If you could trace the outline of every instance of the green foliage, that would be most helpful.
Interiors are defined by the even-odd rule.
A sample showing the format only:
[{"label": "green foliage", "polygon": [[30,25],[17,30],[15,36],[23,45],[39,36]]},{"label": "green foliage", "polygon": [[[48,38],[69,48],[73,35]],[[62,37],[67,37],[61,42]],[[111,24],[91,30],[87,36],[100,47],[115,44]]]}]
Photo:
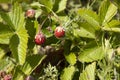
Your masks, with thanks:
[{"label": "green foliage", "polygon": [[24,27],[25,23],[24,18],[24,14],[22,10],[22,8],[18,3],[14,3],[14,5],[13,5],[11,13],[9,15],[13,24],[16,31],[18,31],[22,28]]},{"label": "green foliage", "polygon": [[86,48],[83,52],[79,53],[78,59],[80,60],[78,61],[85,62],[90,62],[102,59],[104,57],[105,53],[103,47],[101,46],[95,45],[97,46],[93,46],[93,44],[89,45],[89,48]]},{"label": "green foliage", "polygon": [[15,31],[15,27],[13,23],[12,24],[12,20],[11,20],[9,15],[7,13],[1,12],[0,13],[0,14],[3,20],[5,21],[12,31]]},{"label": "green foliage", "polygon": [[97,74],[100,80],[101,79],[111,80],[112,78],[113,73],[112,64],[108,63],[107,64],[107,60],[106,62],[104,58],[101,62],[98,62],[98,64],[101,69],[102,70],[97,70]]},{"label": "green foliage", "polygon": [[21,65],[21,69],[26,75],[30,75],[35,68],[39,65],[46,56],[34,55],[30,55],[32,56],[28,56],[26,59],[26,61],[23,65],[22,67]]},{"label": "green foliage", "polygon": [[0,59],[2,59],[3,58],[5,54],[4,49],[0,48]]},{"label": "green foliage", "polygon": [[111,0],[111,2],[115,4],[115,6],[116,4],[119,9],[120,9],[120,1],[118,0],[112,0],[114,1]]},{"label": "green foliage", "polygon": [[102,4],[99,11],[100,21],[101,19],[102,25],[103,25],[110,21],[115,15],[117,12],[117,7],[113,4],[108,1],[110,0],[104,0],[102,3]]},{"label": "green foliage", "polygon": [[61,0],[59,3],[59,4],[58,8],[57,13],[64,10],[66,8],[67,0]]},{"label": "green foliage", "polygon": [[[68,67],[64,69],[62,74],[60,78],[62,80],[72,80],[75,70],[75,67],[73,66],[68,66]],[[68,74],[69,74],[69,75],[68,76]]]},{"label": "green foliage", "polygon": [[12,71],[14,69],[14,65],[15,66],[13,61],[11,61],[13,60],[7,57],[8,58],[0,60],[0,64],[3,64],[0,66],[0,70],[5,70],[7,73]]},{"label": "green foliage", "polygon": [[[26,51],[27,45],[26,47],[27,42],[26,39],[27,41],[27,36],[25,30],[23,30],[24,34],[25,35],[22,34],[18,35],[20,34],[16,35],[16,34],[12,36],[12,38],[10,40],[10,45],[11,51],[14,53],[12,53],[16,60],[18,62],[22,65],[25,61],[26,55]],[[19,33],[21,33],[20,31]]]},{"label": "green foliage", "polygon": [[47,8],[47,12],[50,12],[52,10],[54,2],[54,0],[39,0],[39,2]]},{"label": "green foliage", "polygon": [[111,21],[105,25],[103,29],[108,31],[115,32],[120,32],[120,31],[119,27],[120,23],[118,20],[113,20]]},{"label": "green foliage", "polygon": [[80,25],[80,29],[76,29],[72,30],[74,31],[74,36],[77,37],[82,37],[91,38],[95,39],[96,37],[96,33],[95,35],[96,31],[93,27],[92,28],[90,24],[86,23],[81,23]]},{"label": "green foliage", "polygon": [[0,28],[0,43],[3,44],[9,44],[9,40],[10,38],[13,34],[13,33],[9,27],[9,26],[2,23],[0,23],[1,27]]},{"label": "green foliage", "polygon": [[70,65],[74,65],[76,62],[77,61],[75,53],[71,53],[67,55],[65,55],[66,60],[68,61]]},{"label": "green foliage", "polygon": [[30,75],[35,68],[39,65],[46,56],[34,55],[30,55],[32,56],[28,56],[26,59],[26,62],[22,65],[24,66],[18,66],[16,69],[16,71],[14,75],[14,80],[23,79],[24,79],[25,74],[26,75]]},{"label": "green foliage", "polygon": [[88,65],[85,69],[86,70],[82,70],[84,71],[80,74],[79,80],[95,80],[95,76],[96,64],[94,61],[93,63]]},{"label": "green foliage", "polygon": [[[0,0],[0,75],[2,70],[8,73],[6,74],[12,74],[13,80],[25,80],[26,76],[31,76],[38,80],[105,80],[119,80],[120,70],[120,55],[119,51],[120,45],[120,15],[119,11],[120,7],[119,4],[119,0],[24,0],[26,1],[20,0]],[[65,36],[61,38],[56,38],[54,34],[54,29],[59,26],[63,27],[65,30]],[[46,40],[44,44],[40,45],[35,44],[35,35],[41,33],[45,35]],[[25,12],[29,9],[33,9],[35,11],[35,15],[31,18],[26,16],[33,14]],[[0,76],[0,79],[3,80],[3,77]],[[37,39],[42,40],[43,39]]]},{"label": "green foliage", "polygon": [[101,29],[100,28],[99,19],[98,15],[94,12],[90,10],[86,9],[79,9],[78,12],[78,14],[90,24],[92,25],[95,30]]}]

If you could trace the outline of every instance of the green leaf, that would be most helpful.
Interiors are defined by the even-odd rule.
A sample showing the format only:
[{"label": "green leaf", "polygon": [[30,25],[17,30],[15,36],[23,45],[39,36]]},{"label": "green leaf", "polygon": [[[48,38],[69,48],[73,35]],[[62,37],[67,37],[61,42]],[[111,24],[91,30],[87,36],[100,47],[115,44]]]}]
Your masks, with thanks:
[{"label": "green leaf", "polygon": [[108,60],[111,61],[113,60],[114,50],[112,49],[108,49],[106,53]]},{"label": "green leaf", "polygon": [[67,0],[60,0],[57,12],[58,13],[62,11],[66,8]]},{"label": "green leaf", "polygon": [[0,12],[0,14],[3,20],[5,21],[12,31],[15,31],[15,27],[8,14],[4,13],[5,12]]},{"label": "green leaf", "polygon": [[6,55],[5,55],[8,51],[9,53],[9,46],[5,44],[0,44],[0,60],[4,58]]},{"label": "green leaf", "polygon": [[26,75],[30,75],[35,68],[39,65],[46,56],[47,55],[42,56],[38,54],[37,55],[33,55],[29,56],[26,58],[26,62],[24,64],[21,68],[21,69]]},{"label": "green leaf", "polygon": [[[28,44],[28,48],[31,49],[33,49],[34,45],[35,45],[34,40],[33,42],[37,29],[38,31],[39,24],[38,26],[38,22],[30,19],[26,19],[26,22],[25,27],[29,36]],[[36,24],[37,24],[37,25],[36,26]]]},{"label": "green leaf", "polygon": [[115,15],[117,12],[117,8],[114,4],[110,4],[110,5],[107,12],[104,20],[103,23],[105,22],[105,23],[110,21]]},{"label": "green leaf", "polygon": [[100,19],[101,23],[102,24],[105,18],[108,8],[110,4],[110,1],[109,0],[106,0],[102,1],[102,2],[99,8],[99,12],[98,15]]},{"label": "green leaf", "polygon": [[9,41],[10,39],[13,34],[14,33],[7,33],[3,34],[0,34],[0,44],[9,44]]},{"label": "green leaf", "polygon": [[25,76],[25,74],[17,67],[16,69],[15,67],[15,71],[13,76],[13,80],[24,80]]},{"label": "green leaf", "polygon": [[12,36],[10,40],[10,45],[9,45],[12,52],[13,57],[15,58],[18,63],[19,61],[19,56],[21,55],[18,55],[18,51],[19,39],[17,35],[16,34]]},{"label": "green leaf", "polygon": [[[30,19],[26,19],[25,29],[26,28],[27,32],[29,34],[29,38],[33,39],[36,33],[36,28],[35,28],[36,26],[34,26],[34,21]],[[37,26],[39,26],[37,25]]]},{"label": "green leaf", "polygon": [[70,65],[72,65],[76,64],[77,59],[75,53],[71,53],[67,55],[65,55],[66,60],[68,61]]},{"label": "green leaf", "polygon": [[7,57],[1,60],[0,61],[1,66],[0,64],[0,70],[4,70],[8,73],[12,71],[15,65],[14,64],[9,57]]},{"label": "green leaf", "polygon": [[75,33],[73,33],[75,37],[82,37],[91,38],[95,39],[95,33],[96,31],[90,24],[86,23],[81,23],[80,25],[80,29],[74,29],[73,32]]},{"label": "green leaf", "polygon": [[39,0],[40,3],[46,7],[48,13],[49,12],[52,10],[54,2],[54,0]]},{"label": "green leaf", "polygon": [[13,8],[12,6],[12,11],[9,15],[14,26],[16,30],[19,30],[20,28],[24,27],[25,23],[24,18],[24,13],[22,12],[22,8],[18,3],[14,3]]},{"label": "green leaf", "polygon": [[5,69],[8,64],[9,66],[9,61],[6,61],[6,59],[2,59],[1,61],[0,59],[0,64],[3,64],[0,66],[0,70],[4,70]]},{"label": "green leaf", "polygon": [[103,27],[102,29],[106,31],[117,32],[119,32],[120,34],[120,28],[115,27],[117,28],[113,28]]},{"label": "green leaf", "polygon": [[102,59],[104,56],[104,51],[102,46],[96,46],[98,45],[93,46],[93,44],[92,44],[87,47],[89,48],[86,48],[83,52],[79,53],[78,60],[82,62],[90,62]]},{"label": "green leaf", "polygon": [[29,5],[33,8],[37,8],[38,10],[42,5],[38,2],[34,2]]},{"label": "green leaf", "polygon": [[110,0],[104,0],[100,7],[99,11],[99,15],[102,25],[106,24],[108,22],[114,17],[117,12],[117,7],[113,4],[108,1]]},{"label": "green leaf", "polygon": [[61,80],[72,80],[73,76],[75,72],[75,67],[74,66],[70,66],[66,68],[63,70],[63,72],[60,77]]},{"label": "green leaf", "polygon": [[107,31],[116,32],[120,32],[120,21],[116,20],[113,20],[111,21],[105,25],[102,29]]},{"label": "green leaf", "polygon": [[0,43],[3,44],[9,44],[9,40],[10,38],[13,34],[9,26],[5,25],[2,23],[0,23]]},{"label": "green leaf", "polygon": [[24,13],[22,12],[22,8],[18,3],[14,3],[13,7],[12,8],[12,12],[8,13],[10,14],[3,13],[5,12],[0,12],[0,14],[2,18],[8,25],[12,31],[18,30],[23,27],[24,27],[25,24],[23,23],[25,23],[24,18]]},{"label": "green leaf", "polygon": [[14,80],[22,80],[25,74],[26,75],[30,75],[35,68],[39,65],[46,56],[42,56],[38,54],[36,55],[31,55],[26,58],[26,62],[22,65],[24,66],[18,66],[16,69],[14,76]]},{"label": "green leaf", "polygon": [[0,60],[4,57],[5,53],[4,49],[0,48]]},{"label": "green leaf", "polygon": [[18,52],[20,63],[21,64],[23,64],[25,62],[27,49],[28,35],[26,30],[25,29],[21,29],[21,30],[17,32],[19,39],[20,42],[18,46]]},{"label": "green leaf", "polygon": [[82,70],[84,71],[80,74],[79,80],[95,80],[95,75],[96,63],[94,61],[93,63],[88,65],[85,69],[86,70]]},{"label": "green leaf", "polygon": [[103,28],[102,29],[107,31],[116,32],[120,32],[120,21],[116,20],[113,20],[109,22],[110,23],[105,24]]},{"label": "green leaf", "polygon": [[117,5],[117,6],[120,10],[120,0],[110,0],[116,5]]},{"label": "green leaf", "polygon": [[26,30],[24,29],[22,29],[17,32],[16,33],[18,34],[14,34],[10,40],[10,48],[14,57],[18,63],[22,65],[25,61],[26,57],[27,44],[28,40],[28,35]]},{"label": "green leaf", "polygon": [[90,10],[86,9],[79,9],[78,12],[79,15],[90,24],[94,27],[93,28],[97,29],[96,30],[100,29],[99,20],[98,15],[94,12]]},{"label": "green leaf", "polygon": [[103,27],[106,27],[112,28],[116,27],[120,27],[120,21],[116,20],[112,20]]}]

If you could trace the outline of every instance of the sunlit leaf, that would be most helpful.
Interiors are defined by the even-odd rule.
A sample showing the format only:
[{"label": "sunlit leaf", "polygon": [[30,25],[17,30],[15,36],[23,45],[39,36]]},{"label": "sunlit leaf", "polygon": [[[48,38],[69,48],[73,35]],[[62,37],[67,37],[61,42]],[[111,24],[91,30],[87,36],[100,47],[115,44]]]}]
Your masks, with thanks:
[{"label": "sunlit leaf", "polygon": [[25,62],[27,49],[28,37],[27,31],[24,29],[22,29],[16,33],[18,33],[19,40],[18,51],[18,52],[20,64],[23,64]]},{"label": "sunlit leaf", "polygon": [[88,45],[90,46],[83,51],[84,52],[79,53],[78,60],[82,62],[90,62],[102,59],[104,56],[104,51],[102,46],[91,46],[94,44],[90,44],[92,45]]},{"label": "sunlit leaf", "polygon": [[77,61],[75,53],[71,53],[67,55],[65,55],[66,60],[68,61],[70,65],[74,65],[76,62]]},{"label": "sunlit leaf", "polygon": [[95,75],[96,63],[94,61],[93,63],[88,65],[85,69],[86,70],[82,70],[84,71],[80,74],[79,80],[95,80]]},{"label": "sunlit leaf", "polygon": [[94,12],[90,10],[86,9],[79,9],[78,12],[79,15],[90,24],[94,27],[93,28],[97,29],[96,30],[100,29],[99,20],[98,15]]},{"label": "sunlit leaf", "polygon": [[120,10],[120,0],[111,0],[111,2],[115,4],[116,6],[117,4],[117,6]]},{"label": "sunlit leaf", "polygon": [[66,68],[63,70],[63,72],[60,77],[61,80],[72,80],[75,70],[75,67],[74,66],[70,66]]},{"label": "sunlit leaf", "polygon": [[26,62],[22,65],[24,66],[18,66],[16,69],[16,71],[14,75],[14,80],[23,79],[24,75],[30,75],[35,68],[39,65],[46,56],[42,56],[38,54],[36,55],[32,55],[27,57],[26,60]]},{"label": "sunlit leaf", "polygon": [[39,0],[40,3],[46,7],[48,13],[49,12],[52,10],[54,2],[54,0]]},{"label": "sunlit leaf", "polygon": [[111,21],[104,26],[103,29],[104,30],[114,32],[120,32],[120,21],[116,20],[113,20]]},{"label": "sunlit leaf", "polygon": [[0,23],[1,27],[0,25],[0,43],[3,44],[9,44],[9,40],[10,38],[13,34],[13,33],[9,26],[5,25],[2,23]]},{"label": "sunlit leaf", "polygon": [[22,8],[18,3],[14,3],[14,5],[13,5],[11,13],[9,15],[13,24],[14,25],[16,30],[18,30],[23,27],[24,27],[25,23],[24,19],[25,17],[23,11],[22,13]]},{"label": "sunlit leaf", "polygon": [[26,57],[27,44],[28,40],[28,35],[26,30],[25,29],[21,29],[21,30],[16,33],[18,34],[13,35],[10,41],[10,48],[14,57],[18,63],[22,65],[25,61]]},{"label": "sunlit leaf", "polygon": [[94,40],[95,36],[95,32],[96,30],[89,24],[85,23],[81,23],[80,25],[80,29],[76,29],[72,30],[74,31],[74,36],[76,37],[80,37],[93,38]]},{"label": "sunlit leaf", "polygon": [[105,22],[109,22],[113,17],[113,15],[114,17],[117,12],[117,8],[114,4],[110,4],[110,5],[107,12],[104,20],[103,23]]},{"label": "sunlit leaf", "polygon": [[105,24],[108,22],[114,17],[117,12],[117,7],[113,4],[109,2],[111,1],[107,0],[104,0],[101,5],[99,11],[99,16],[103,26]]},{"label": "sunlit leaf", "polygon": [[30,75],[33,70],[39,65],[46,56],[42,56],[38,54],[36,55],[28,56],[26,59],[26,61],[22,67],[21,66],[21,70],[27,75]]},{"label": "sunlit leaf", "polygon": [[99,8],[99,12],[98,15],[100,19],[101,23],[102,24],[105,18],[108,8],[110,4],[110,1],[108,0],[104,0],[101,4]]},{"label": "sunlit leaf", "polygon": [[57,13],[64,10],[66,8],[67,0],[60,0],[59,5],[57,12]]},{"label": "sunlit leaf", "polygon": [[113,28],[118,27],[119,29],[120,25],[120,21],[116,20],[112,20],[103,27],[106,27]]},{"label": "sunlit leaf", "polygon": [[0,60],[4,57],[5,53],[4,49],[0,48]]},{"label": "sunlit leaf", "polygon": [[11,20],[9,15],[7,13],[1,12],[0,13],[0,14],[2,18],[5,22],[6,24],[7,22],[7,24],[13,32],[14,30],[15,32],[15,26]]},{"label": "sunlit leaf", "polygon": [[114,32],[119,32],[120,34],[120,28],[115,27],[117,28],[113,28],[103,27],[103,30]]}]

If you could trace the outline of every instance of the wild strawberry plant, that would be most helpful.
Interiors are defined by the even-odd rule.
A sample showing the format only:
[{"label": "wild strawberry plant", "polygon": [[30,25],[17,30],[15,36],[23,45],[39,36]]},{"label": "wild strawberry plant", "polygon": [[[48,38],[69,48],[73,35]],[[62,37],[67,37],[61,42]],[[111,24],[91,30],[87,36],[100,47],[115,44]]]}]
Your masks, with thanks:
[{"label": "wild strawberry plant", "polygon": [[0,0],[0,80],[119,80],[120,78],[120,11],[119,13],[120,7],[120,1],[118,0],[75,0],[24,0],[26,1],[18,0]]}]

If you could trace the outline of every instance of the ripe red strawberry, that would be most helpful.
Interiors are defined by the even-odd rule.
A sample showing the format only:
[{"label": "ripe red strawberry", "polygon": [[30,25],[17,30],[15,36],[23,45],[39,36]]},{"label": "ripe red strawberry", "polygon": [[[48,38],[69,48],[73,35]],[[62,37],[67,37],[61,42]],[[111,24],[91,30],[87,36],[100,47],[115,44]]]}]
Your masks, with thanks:
[{"label": "ripe red strawberry", "polygon": [[4,80],[12,80],[12,75],[8,74],[9,75],[5,75],[3,79]]},{"label": "ripe red strawberry", "polygon": [[46,39],[44,35],[41,33],[37,34],[35,36],[35,43],[38,45],[44,44]]},{"label": "ripe red strawberry", "polygon": [[35,15],[35,11],[32,9],[30,9],[26,11],[26,17],[33,18]]},{"label": "ripe red strawberry", "polygon": [[63,27],[59,26],[57,27],[56,28],[54,32],[54,34],[56,38],[60,38],[65,36],[65,31]]}]

